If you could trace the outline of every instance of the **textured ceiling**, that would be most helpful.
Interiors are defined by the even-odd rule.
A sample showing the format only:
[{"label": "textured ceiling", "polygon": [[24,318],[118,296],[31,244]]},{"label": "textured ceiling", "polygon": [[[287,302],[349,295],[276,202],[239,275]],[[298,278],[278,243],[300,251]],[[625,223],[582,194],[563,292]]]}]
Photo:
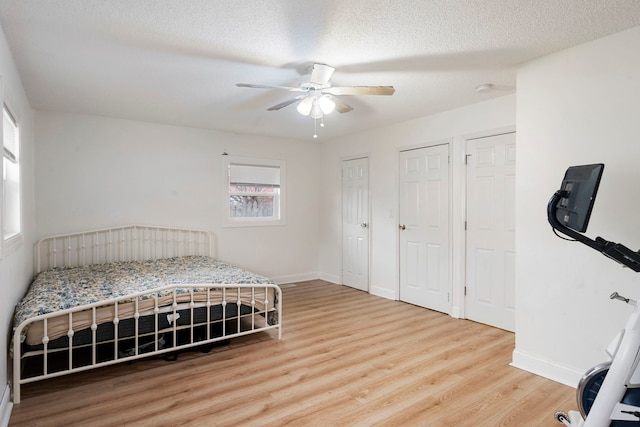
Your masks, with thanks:
[{"label": "textured ceiling", "polygon": [[[33,109],[83,113],[286,138],[312,139],[313,119],[298,115],[294,105],[274,112],[265,109],[292,97],[287,91],[239,88],[234,83],[277,85],[296,84],[310,63],[319,62],[337,67],[331,81],[335,85],[393,85],[397,92],[392,96],[343,96],[355,110],[344,114],[333,113],[325,118],[326,127],[319,131],[321,140],[399,122],[514,92],[516,66],[532,59],[640,24],[640,1],[632,0],[289,0],[0,0],[0,20]],[[476,85],[491,82],[496,89],[487,93],[475,92]]]}]

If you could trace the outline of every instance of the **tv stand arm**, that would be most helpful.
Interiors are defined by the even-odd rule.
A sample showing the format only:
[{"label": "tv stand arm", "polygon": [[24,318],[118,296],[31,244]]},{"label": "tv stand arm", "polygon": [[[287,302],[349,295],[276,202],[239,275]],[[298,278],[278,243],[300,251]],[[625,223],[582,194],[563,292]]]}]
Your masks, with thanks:
[{"label": "tv stand arm", "polygon": [[572,238],[579,242],[584,244],[623,265],[630,268],[636,272],[640,272],[640,253],[634,251],[619,243],[611,242],[599,237],[594,240],[574,230],[567,227],[557,220],[556,213],[556,207],[561,198],[564,197],[564,192],[560,190],[553,195],[548,204],[547,209],[547,215],[550,225],[556,230],[567,236]]}]

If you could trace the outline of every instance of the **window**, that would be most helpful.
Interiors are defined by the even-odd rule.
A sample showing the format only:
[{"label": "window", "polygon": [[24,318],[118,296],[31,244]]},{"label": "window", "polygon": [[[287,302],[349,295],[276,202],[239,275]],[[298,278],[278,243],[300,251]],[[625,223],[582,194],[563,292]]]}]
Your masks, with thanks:
[{"label": "window", "polygon": [[19,129],[16,120],[5,105],[3,111],[3,220],[2,224],[3,234],[3,238],[5,242],[20,235],[21,229],[21,205],[20,182],[20,154]]},{"label": "window", "polygon": [[229,157],[226,161],[226,186],[225,221],[228,226],[284,225],[284,193],[283,189],[284,175],[284,165],[282,161],[233,157]]}]

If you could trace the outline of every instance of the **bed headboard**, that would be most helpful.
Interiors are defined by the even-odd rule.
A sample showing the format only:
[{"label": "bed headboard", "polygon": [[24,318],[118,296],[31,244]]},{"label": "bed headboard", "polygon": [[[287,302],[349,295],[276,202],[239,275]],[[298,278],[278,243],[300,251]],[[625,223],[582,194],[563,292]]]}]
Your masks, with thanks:
[{"label": "bed headboard", "polygon": [[122,261],[141,261],[178,256],[195,255],[213,256],[213,235],[208,231],[137,225],[132,225],[106,229],[94,230],[47,237],[40,240],[35,244],[34,265],[35,274],[52,267],[71,267]]}]

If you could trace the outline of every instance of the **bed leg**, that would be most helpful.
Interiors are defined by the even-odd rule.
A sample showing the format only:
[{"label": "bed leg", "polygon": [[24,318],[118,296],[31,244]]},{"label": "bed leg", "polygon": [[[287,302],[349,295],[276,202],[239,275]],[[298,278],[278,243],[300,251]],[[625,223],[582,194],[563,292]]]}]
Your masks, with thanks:
[{"label": "bed leg", "polygon": [[277,315],[278,325],[278,339],[281,340],[282,338],[282,326],[283,328],[282,321],[282,296],[280,291],[279,289],[278,296],[278,311]]},{"label": "bed leg", "polygon": [[9,384],[13,404],[19,404],[20,402],[20,386],[19,379],[15,378],[15,374],[14,377],[14,382]]},{"label": "bed leg", "polygon": [[22,373],[21,368],[22,368],[21,363],[20,351],[21,345],[14,336],[13,347],[14,345],[13,354],[13,381],[10,385],[10,388],[12,396],[12,400],[14,404],[20,403],[20,381]]}]

